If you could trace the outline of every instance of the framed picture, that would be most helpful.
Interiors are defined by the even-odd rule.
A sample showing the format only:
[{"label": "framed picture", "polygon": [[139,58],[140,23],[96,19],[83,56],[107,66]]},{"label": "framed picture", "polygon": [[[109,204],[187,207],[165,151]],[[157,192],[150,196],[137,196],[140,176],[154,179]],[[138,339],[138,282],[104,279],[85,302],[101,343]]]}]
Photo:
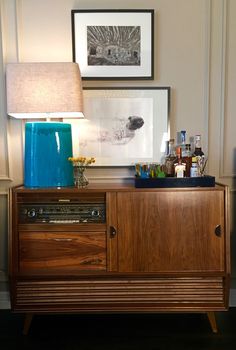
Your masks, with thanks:
[{"label": "framed picture", "polygon": [[82,79],[153,79],[154,75],[153,63],[154,47],[154,10],[140,10],[72,10],[72,33],[73,61],[78,63],[81,71]]},{"label": "framed picture", "polygon": [[77,120],[76,138],[79,144],[75,146],[81,156],[96,157],[96,166],[129,166],[133,165],[137,162],[160,162],[165,148],[165,142],[169,135],[169,121],[170,87],[102,87],[98,88],[92,87],[84,88],[84,108],[85,120]]}]

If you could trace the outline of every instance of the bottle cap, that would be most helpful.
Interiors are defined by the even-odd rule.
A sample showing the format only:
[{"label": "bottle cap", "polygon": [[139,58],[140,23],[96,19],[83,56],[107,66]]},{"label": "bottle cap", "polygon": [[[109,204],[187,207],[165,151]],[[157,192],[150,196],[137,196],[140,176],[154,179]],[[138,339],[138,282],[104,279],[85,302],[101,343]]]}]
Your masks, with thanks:
[{"label": "bottle cap", "polygon": [[176,147],[176,155],[181,157],[181,151],[182,151],[181,147]]}]

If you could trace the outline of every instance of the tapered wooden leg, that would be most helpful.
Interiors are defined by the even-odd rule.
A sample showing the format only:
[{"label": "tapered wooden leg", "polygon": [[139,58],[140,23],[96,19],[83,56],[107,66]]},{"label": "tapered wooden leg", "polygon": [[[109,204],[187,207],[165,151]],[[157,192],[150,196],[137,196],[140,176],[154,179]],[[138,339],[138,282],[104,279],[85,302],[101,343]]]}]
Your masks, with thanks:
[{"label": "tapered wooden leg", "polygon": [[217,333],[218,332],[217,325],[216,321],[215,314],[214,312],[207,312],[207,314],[213,333]]},{"label": "tapered wooden leg", "polygon": [[25,316],[25,318],[23,332],[24,335],[27,335],[31,324],[33,318],[33,314],[29,313],[28,312]]}]

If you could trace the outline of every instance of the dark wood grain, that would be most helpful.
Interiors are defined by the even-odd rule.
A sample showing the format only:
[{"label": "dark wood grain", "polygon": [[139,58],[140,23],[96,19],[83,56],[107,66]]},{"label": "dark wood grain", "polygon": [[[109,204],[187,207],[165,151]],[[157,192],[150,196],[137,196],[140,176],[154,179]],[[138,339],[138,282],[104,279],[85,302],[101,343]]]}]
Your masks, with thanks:
[{"label": "dark wood grain", "polygon": [[118,312],[131,311],[135,312],[150,311],[187,311],[220,310],[224,309],[223,279],[218,277],[192,277],[180,278],[175,277],[171,278],[139,278],[135,277],[123,278],[96,278],[95,275],[93,279],[83,278],[76,278],[72,281],[55,280],[39,281],[41,280],[22,281],[18,281],[16,287],[17,292],[16,305],[16,310],[41,311],[82,311],[111,311]]},{"label": "dark wood grain", "polygon": [[45,270],[47,271],[60,270],[62,274],[68,273],[69,271],[92,270],[106,270],[106,232],[62,232],[58,233],[46,232],[29,232],[19,231],[19,266],[20,272],[29,271],[32,273],[39,271],[43,274]]},{"label": "dark wood grain", "polygon": [[[107,255],[108,267],[108,271],[117,271],[118,267],[118,249],[117,251],[118,244],[117,223],[117,214],[116,197],[116,193],[112,193],[110,192],[108,193],[107,194]],[[111,228],[113,228],[117,231],[115,235],[111,235]]]},{"label": "dark wood grain", "polygon": [[[143,193],[118,193],[118,231],[119,237],[118,241],[119,261],[119,271],[219,271],[223,271],[225,267],[224,254],[225,243],[224,242],[224,201],[223,192],[193,192],[189,191],[183,193],[179,192]],[[215,226],[221,225],[222,233],[221,237],[215,236]]]},{"label": "dark wood grain", "polygon": [[[227,186],[217,185],[213,188],[135,189],[132,185],[112,184],[91,184],[85,189],[70,188],[54,189],[27,189],[23,187],[16,187],[11,190],[10,201],[9,260],[9,277],[11,289],[11,304],[14,311],[31,313],[46,312],[133,312],[184,311],[210,312],[228,309],[230,269],[229,195]],[[81,202],[106,203],[106,223],[60,224],[18,224],[18,206],[23,203],[57,203],[62,198],[76,203]],[[214,228],[220,224],[216,234]]]}]

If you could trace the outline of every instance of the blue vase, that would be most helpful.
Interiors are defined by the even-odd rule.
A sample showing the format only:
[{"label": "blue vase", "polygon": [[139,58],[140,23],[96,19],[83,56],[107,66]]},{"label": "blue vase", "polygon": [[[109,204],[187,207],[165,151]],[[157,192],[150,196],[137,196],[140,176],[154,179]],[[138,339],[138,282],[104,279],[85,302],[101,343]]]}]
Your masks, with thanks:
[{"label": "blue vase", "polygon": [[33,122],[25,124],[25,151],[24,174],[24,187],[59,187],[72,186],[74,185],[73,174],[73,165],[68,161],[68,157],[72,157],[72,144],[71,125],[57,122]]}]

